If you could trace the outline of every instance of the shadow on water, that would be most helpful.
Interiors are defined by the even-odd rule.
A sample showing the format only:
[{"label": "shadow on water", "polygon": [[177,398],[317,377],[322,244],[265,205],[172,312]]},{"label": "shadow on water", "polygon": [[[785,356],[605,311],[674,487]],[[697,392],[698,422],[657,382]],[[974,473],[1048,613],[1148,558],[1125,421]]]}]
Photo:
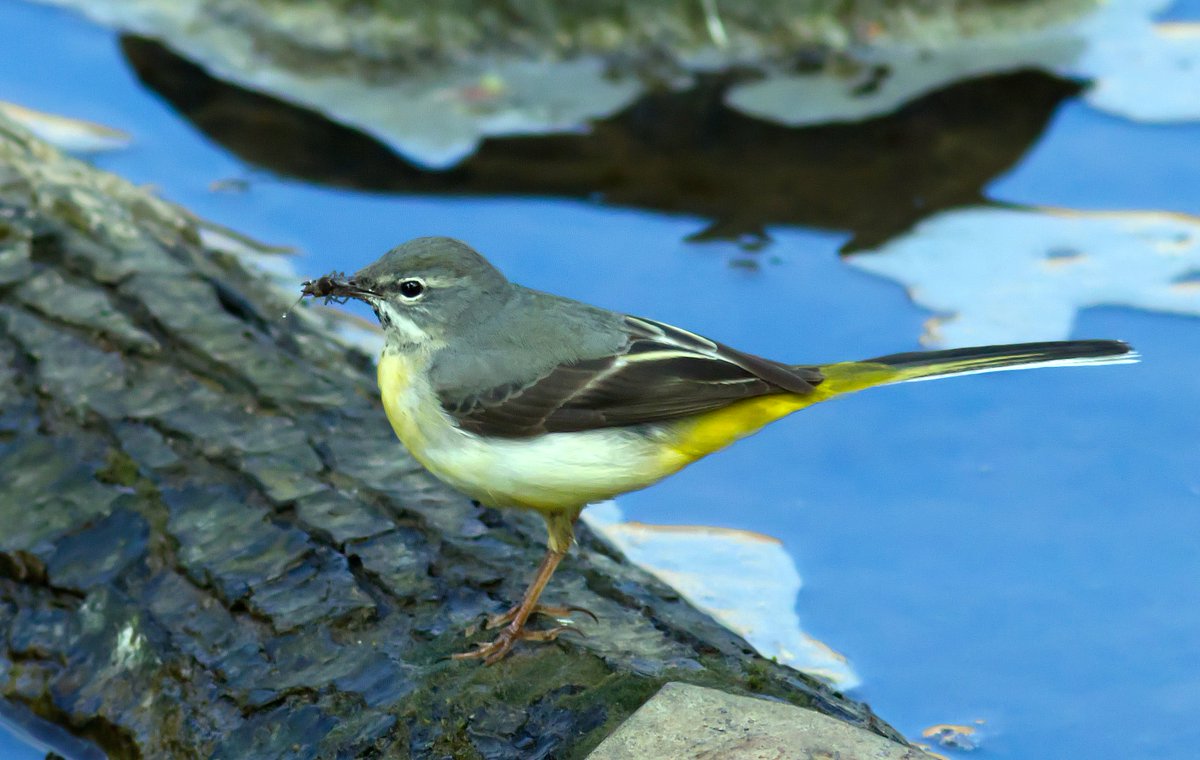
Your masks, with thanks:
[{"label": "shadow on water", "polygon": [[650,93],[611,118],[595,122],[587,133],[488,138],[474,155],[452,170],[428,171],[415,166],[363,132],[341,125],[318,113],[224,82],[156,41],[125,34],[120,47],[137,77],[206,135],[250,163],[281,175],[332,186],[396,193],[597,197],[610,204],[702,216],[712,223],[695,238],[765,237],[765,226],[781,224],[848,230],[854,234],[843,251],[875,247],[939,210],[985,203],[983,187],[1014,166],[1041,134],[1058,105],[1079,91],[1079,85],[1033,71],[1022,71],[959,83],[918,99],[891,115],[860,122],[793,128],[748,117],[724,106],[722,94],[732,79],[705,79],[689,91]]}]

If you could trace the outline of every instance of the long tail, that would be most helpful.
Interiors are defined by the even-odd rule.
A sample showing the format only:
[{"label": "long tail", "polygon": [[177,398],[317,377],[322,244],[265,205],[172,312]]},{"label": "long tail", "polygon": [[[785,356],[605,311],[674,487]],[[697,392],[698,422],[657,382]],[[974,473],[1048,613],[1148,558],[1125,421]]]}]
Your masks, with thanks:
[{"label": "long tail", "polygon": [[1080,340],[1014,344],[895,354],[857,362],[846,362],[819,367],[827,379],[817,387],[819,395],[830,396],[855,391],[872,386],[938,378],[948,376],[1039,367],[1129,363],[1138,361],[1138,355],[1124,342],[1112,340]]}]

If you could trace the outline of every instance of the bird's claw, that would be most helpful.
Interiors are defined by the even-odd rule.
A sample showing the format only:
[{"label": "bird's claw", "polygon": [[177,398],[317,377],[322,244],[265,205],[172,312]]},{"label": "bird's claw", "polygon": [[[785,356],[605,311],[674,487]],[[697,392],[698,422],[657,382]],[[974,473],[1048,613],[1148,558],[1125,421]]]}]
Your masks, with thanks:
[{"label": "bird's claw", "polygon": [[[534,607],[531,614],[541,614],[557,618],[568,618],[574,613],[584,613],[595,622],[599,622],[597,615],[585,608],[573,606],[540,605]],[[505,612],[489,616],[484,626],[484,630],[492,630],[511,623],[516,617],[520,609],[520,605],[515,605]]]},{"label": "bird's claw", "polygon": [[478,644],[474,650],[452,655],[453,659],[459,660],[468,659],[482,659],[485,665],[491,665],[499,661],[511,651],[517,642],[522,640],[529,641],[545,642],[554,641],[561,634],[565,632],[574,632],[584,636],[583,632],[571,626],[559,626],[545,630],[527,630],[523,627],[518,628],[508,625],[492,642]]}]

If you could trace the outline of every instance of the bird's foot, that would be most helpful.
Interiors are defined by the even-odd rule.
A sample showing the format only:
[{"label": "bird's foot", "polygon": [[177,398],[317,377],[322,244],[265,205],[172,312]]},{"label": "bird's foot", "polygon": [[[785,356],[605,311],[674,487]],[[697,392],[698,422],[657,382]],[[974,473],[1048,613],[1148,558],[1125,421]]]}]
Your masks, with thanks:
[{"label": "bird's foot", "polygon": [[510,623],[500,633],[495,640],[489,643],[481,643],[473,650],[452,655],[452,659],[482,659],[486,665],[492,665],[505,657],[513,648],[518,641],[530,641],[547,642],[555,640],[560,634],[570,631],[582,634],[579,630],[570,626],[561,625],[547,630],[530,631],[521,626]]},{"label": "bird's foot", "polygon": [[[556,618],[570,618],[573,613],[583,613],[589,617],[595,622],[599,622],[597,616],[588,609],[575,606],[559,606],[539,604],[533,607],[531,614],[540,614]],[[505,612],[489,616],[484,626],[484,630],[492,630],[508,624],[515,620],[520,612],[522,606],[518,603]]]}]

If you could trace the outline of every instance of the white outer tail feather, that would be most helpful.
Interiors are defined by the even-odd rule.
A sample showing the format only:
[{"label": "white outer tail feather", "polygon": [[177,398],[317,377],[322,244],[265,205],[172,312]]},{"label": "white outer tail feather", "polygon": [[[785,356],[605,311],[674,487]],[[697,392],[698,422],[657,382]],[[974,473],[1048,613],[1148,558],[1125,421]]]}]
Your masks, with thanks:
[{"label": "white outer tail feather", "polygon": [[960,376],[1037,368],[1129,364],[1138,363],[1142,356],[1134,350],[1124,354],[1108,356],[1085,357],[1044,361],[1033,361],[1009,365],[971,369],[961,371],[910,378],[894,381],[895,384],[901,383],[927,381]]}]

